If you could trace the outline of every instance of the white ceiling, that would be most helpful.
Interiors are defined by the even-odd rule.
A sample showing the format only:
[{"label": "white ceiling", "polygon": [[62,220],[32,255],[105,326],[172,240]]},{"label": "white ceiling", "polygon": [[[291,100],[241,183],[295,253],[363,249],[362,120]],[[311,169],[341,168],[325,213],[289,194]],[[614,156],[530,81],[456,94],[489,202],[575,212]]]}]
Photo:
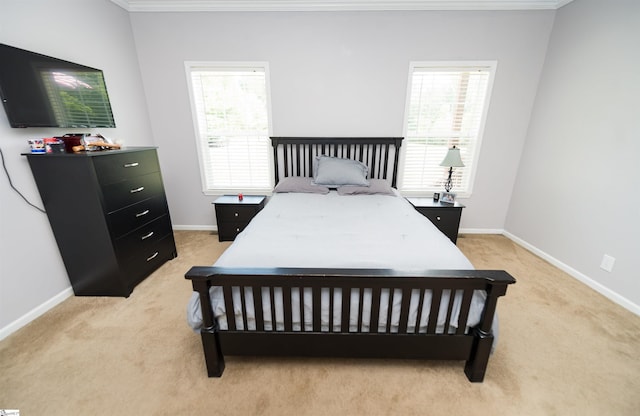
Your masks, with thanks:
[{"label": "white ceiling", "polygon": [[574,0],[110,0],[130,12],[170,12],[203,11],[382,11],[405,10],[532,10],[557,9]]}]

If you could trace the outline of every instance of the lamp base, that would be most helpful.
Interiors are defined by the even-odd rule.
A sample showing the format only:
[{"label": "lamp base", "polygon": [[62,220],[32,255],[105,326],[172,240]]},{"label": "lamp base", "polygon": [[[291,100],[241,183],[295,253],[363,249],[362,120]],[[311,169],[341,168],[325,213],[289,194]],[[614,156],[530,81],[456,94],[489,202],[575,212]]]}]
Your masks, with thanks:
[{"label": "lamp base", "polygon": [[448,178],[444,185],[446,192],[450,192],[450,191],[452,188],[452,175],[453,169],[451,166],[449,170]]}]

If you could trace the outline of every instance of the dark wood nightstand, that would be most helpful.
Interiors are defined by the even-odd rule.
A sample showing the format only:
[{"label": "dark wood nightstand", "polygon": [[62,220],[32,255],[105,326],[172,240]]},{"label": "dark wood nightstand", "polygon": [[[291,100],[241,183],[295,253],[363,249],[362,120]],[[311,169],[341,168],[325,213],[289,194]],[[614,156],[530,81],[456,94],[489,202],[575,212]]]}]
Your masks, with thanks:
[{"label": "dark wood nightstand", "polygon": [[248,224],[255,215],[265,206],[266,200],[266,196],[259,196],[245,195],[241,201],[237,195],[224,195],[215,200],[213,203],[215,207],[219,241],[233,241],[236,237]]},{"label": "dark wood nightstand", "polygon": [[453,204],[448,204],[434,201],[432,197],[408,197],[407,199],[415,208],[419,212],[426,217],[455,244],[457,241],[460,221],[463,205],[457,202]]}]

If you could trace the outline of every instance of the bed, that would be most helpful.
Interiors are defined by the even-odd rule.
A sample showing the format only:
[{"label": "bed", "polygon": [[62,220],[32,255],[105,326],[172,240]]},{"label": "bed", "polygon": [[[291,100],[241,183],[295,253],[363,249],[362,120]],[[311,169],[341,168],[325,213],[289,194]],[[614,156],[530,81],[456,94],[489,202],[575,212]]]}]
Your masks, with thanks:
[{"label": "bed", "polygon": [[[516,280],[506,272],[499,270],[475,270],[457,247],[395,191],[402,138],[272,138],[276,186],[273,197],[213,266],[194,266],[184,276],[192,282],[194,292],[187,308],[189,323],[201,336],[208,376],[221,377],[227,355],[386,358],[464,360],[464,373],[471,382],[482,382],[497,334],[496,302]],[[336,170],[341,181],[355,170],[364,172],[365,183],[334,184]]]}]

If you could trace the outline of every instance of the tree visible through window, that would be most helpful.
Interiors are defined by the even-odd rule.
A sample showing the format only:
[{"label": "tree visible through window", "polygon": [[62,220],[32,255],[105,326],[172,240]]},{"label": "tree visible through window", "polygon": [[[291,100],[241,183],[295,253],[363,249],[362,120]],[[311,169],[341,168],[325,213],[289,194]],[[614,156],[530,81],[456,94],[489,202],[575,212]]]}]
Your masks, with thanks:
[{"label": "tree visible through window", "polygon": [[473,64],[448,64],[412,63],[411,68],[406,112],[404,161],[401,176],[400,189],[407,194],[441,191],[448,174],[448,168],[440,166],[449,148],[453,146],[459,147],[465,167],[454,168],[453,191],[465,197],[471,193],[473,181],[488,104],[495,67],[495,63]]},{"label": "tree visible through window", "polygon": [[268,192],[272,186],[271,178],[270,125],[267,69],[266,64],[241,65],[237,64],[206,64],[186,63],[197,135],[203,185],[203,191],[207,193],[244,192]]}]

